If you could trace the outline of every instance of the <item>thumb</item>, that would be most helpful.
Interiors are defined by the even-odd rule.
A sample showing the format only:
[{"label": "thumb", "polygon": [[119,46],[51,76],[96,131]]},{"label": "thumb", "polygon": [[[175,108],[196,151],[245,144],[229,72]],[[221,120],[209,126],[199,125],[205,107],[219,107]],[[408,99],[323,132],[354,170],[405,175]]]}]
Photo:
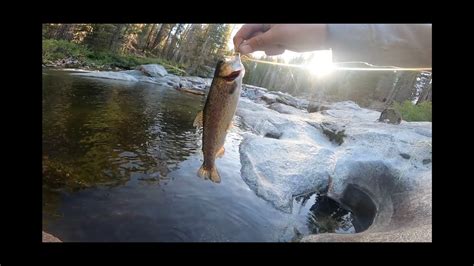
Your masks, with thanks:
[{"label": "thumb", "polygon": [[239,49],[242,54],[246,54],[251,53],[255,51],[261,51],[265,50],[272,45],[272,40],[271,36],[268,32],[264,32],[266,33],[256,35],[240,45]]}]

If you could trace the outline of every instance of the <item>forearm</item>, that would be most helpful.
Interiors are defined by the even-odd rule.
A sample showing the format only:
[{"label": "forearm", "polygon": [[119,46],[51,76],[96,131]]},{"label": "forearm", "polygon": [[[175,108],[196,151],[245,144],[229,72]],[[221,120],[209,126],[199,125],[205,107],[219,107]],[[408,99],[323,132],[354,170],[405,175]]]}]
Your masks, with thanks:
[{"label": "forearm", "polygon": [[431,67],[432,61],[432,26],[429,24],[329,24],[327,27],[327,48],[333,49],[333,62],[361,61],[376,65],[386,65],[402,67]]}]

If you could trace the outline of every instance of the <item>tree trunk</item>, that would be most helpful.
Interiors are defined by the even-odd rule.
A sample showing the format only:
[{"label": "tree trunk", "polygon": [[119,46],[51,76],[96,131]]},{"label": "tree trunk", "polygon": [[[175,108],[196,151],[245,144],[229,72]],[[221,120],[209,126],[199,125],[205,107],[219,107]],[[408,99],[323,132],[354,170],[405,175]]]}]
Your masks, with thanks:
[{"label": "tree trunk", "polygon": [[398,102],[402,102],[406,100],[412,100],[413,98],[414,90],[417,76],[420,74],[416,72],[402,72],[402,74],[397,85],[399,87],[396,94],[393,96],[393,100]]},{"label": "tree trunk", "polygon": [[165,58],[167,53],[166,53],[169,46],[168,41],[170,38],[172,34],[174,27],[175,29],[176,24],[171,24],[168,31],[165,40],[164,38],[163,46],[160,52],[160,54]]},{"label": "tree trunk", "polygon": [[207,56],[208,51],[210,48],[209,42],[211,38],[209,35],[210,27],[209,25],[203,35],[206,38],[200,50],[197,54],[197,60],[193,61],[190,70],[187,72],[191,74],[195,72],[198,66],[202,65],[203,62],[205,57]]},{"label": "tree trunk", "polygon": [[137,50],[141,50],[145,48],[147,43],[147,38],[153,26],[153,24],[146,24],[142,29],[142,30],[139,35],[136,46]]},{"label": "tree trunk", "polygon": [[158,32],[152,45],[150,50],[153,52],[157,49],[163,38],[166,33],[167,35],[166,31],[169,29],[169,25],[171,24],[162,24],[159,31]]},{"label": "tree trunk", "polygon": [[61,24],[57,30],[55,36],[56,39],[61,39],[70,41],[73,37],[73,33],[74,25],[72,24]]},{"label": "tree trunk", "polygon": [[400,78],[401,74],[401,72],[397,72],[395,75],[395,79],[393,83],[392,88],[386,98],[385,105],[387,107],[391,105],[393,101],[394,97],[397,93],[400,88],[397,84]]},{"label": "tree trunk", "polygon": [[153,24],[151,30],[150,30],[146,40],[146,43],[143,47],[142,52],[146,52],[144,51],[150,47],[150,44],[153,34],[156,30],[156,29],[158,26],[157,24]]},{"label": "tree trunk", "polygon": [[109,50],[113,52],[116,52],[117,50],[121,45],[122,34],[122,30],[125,28],[126,29],[125,24],[116,24],[116,28],[110,40],[109,45]]},{"label": "tree trunk", "polygon": [[197,31],[199,26],[195,24],[191,24],[188,31],[186,34],[186,37],[181,41],[186,42],[186,45],[181,49],[180,50],[179,64],[188,63],[190,56],[190,51],[193,51],[195,48],[195,40]]},{"label": "tree trunk", "polygon": [[[174,52],[172,60],[174,61],[172,62],[179,62],[182,57],[183,53],[185,49],[186,48],[181,45],[187,38],[187,36],[189,33],[190,26],[185,24],[183,24],[183,32],[180,37],[177,44],[178,44],[178,49]],[[190,45],[188,42],[187,45],[184,46],[186,46]]]},{"label": "tree trunk", "polygon": [[175,34],[173,36],[166,52],[166,57],[171,60],[171,58],[172,60],[177,49],[177,47],[176,47],[181,37],[180,38],[181,33],[183,30],[183,24],[178,24],[177,27]]}]

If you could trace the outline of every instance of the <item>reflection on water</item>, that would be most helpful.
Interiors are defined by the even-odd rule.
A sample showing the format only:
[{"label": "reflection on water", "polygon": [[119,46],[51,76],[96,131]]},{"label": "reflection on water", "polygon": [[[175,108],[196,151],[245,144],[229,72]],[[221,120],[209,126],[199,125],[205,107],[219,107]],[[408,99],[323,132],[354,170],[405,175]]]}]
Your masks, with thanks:
[{"label": "reflection on water", "polygon": [[308,216],[308,220],[307,224],[311,233],[313,234],[326,233],[355,233],[355,229],[352,223],[352,216],[350,212],[344,209],[337,203],[333,200],[325,196],[319,196],[318,198],[310,209],[310,213]]},{"label": "reflection on water", "polygon": [[[120,184],[128,180],[131,172],[158,173],[164,177],[181,161],[197,149],[197,143],[186,140],[198,138],[188,118],[198,111],[200,103],[191,97],[168,93],[164,90],[146,90],[147,85],[140,84],[134,85],[132,89],[119,82],[110,81],[105,83],[98,80],[74,78],[70,76],[50,76],[43,77],[43,147],[45,172],[57,176],[53,183],[64,182],[69,186],[80,187],[101,184]],[[58,175],[65,171],[67,180],[60,180]]]},{"label": "reflection on water", "polygon": [[344,216],[342,211],[333,214],[320,207],[324,205],[313,194],[304,200],[298,199],[294,202],[297,212],[286,214],[275,209],[249,189],[240,176],[240,163],[238,149],[242,131],[237,117],[236,125],[229,133],[225,146],[227,154],[216,162],[222,177],[222,183],[218,185],[198,178],[196,172],[202,162],[200,135],[192,126],[194,116],[202,107],[203,99],[199,96],[182,94],[170,88],[158,87],[152,84],[123,82],[71,76],[66,72],[44,70],[43,81],[43,228],[65,241],[289,241],[295,237],[295,228],[303,234],[335,231],[350,232],[350,215]]}]

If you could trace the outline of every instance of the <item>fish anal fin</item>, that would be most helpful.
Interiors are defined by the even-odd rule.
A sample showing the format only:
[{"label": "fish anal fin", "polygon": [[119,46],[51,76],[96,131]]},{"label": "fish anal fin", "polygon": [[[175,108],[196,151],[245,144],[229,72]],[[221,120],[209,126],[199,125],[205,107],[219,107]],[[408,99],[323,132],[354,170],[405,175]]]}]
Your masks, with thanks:
[{"label": "fish anal fin", "polygon": [[195,118],[193,124],[194,127],[201,128],[203,127],[203,111],[200,111]]},{"label": "fish anal fin", "polygon": [[224,154],[225,153],[225,149],[223,145],[217,152],[216,155],[217,158],[221,158]]}]

